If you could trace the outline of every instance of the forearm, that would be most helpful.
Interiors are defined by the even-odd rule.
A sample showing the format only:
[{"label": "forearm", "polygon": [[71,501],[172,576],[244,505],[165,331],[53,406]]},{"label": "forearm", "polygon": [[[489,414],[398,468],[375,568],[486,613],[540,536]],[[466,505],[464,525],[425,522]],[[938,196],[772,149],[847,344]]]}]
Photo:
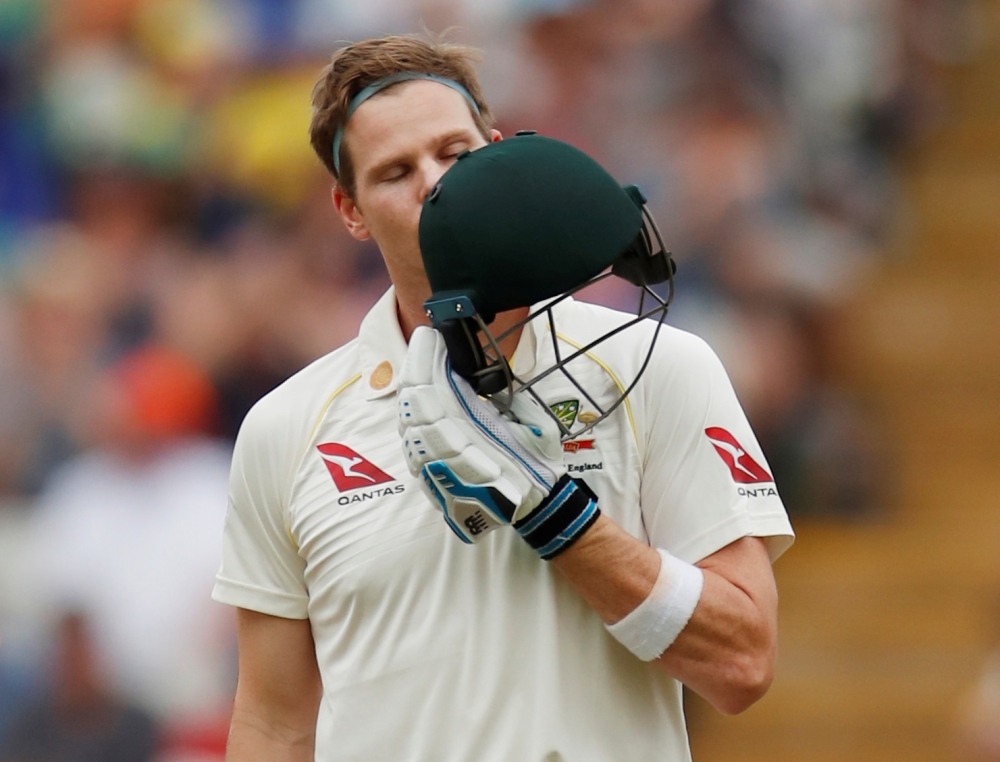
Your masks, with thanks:
[{"label": "forearm", "polygon": [[251,712],[236,707],[233,714],[226,752],[226,762],[313,762],[315,749],[315,727],[304,729],[280,725],[263,719]]},{"label": "forearm", "polygon": [[745,591],[710,569],[703,569],[704,581],[702,596],[688,624],[674,642],[656,661],[670,674],[701,695],[720,711],[729,714],[739,713],[753,704],[765,694],[772,680],[776,653],[776,640],[767,605],[751,598]]},{"label": "forearm", "polygon": [[286,619],[239,608],[237,627],[240,651],[240,668],[226,757],[227,762],[312,762],[314,755],[316,722],[322,694],[322,687],[309,620]]},{"label": "forearm", "polygon": [[602,514],[590,529],[562,554],[550,562],[566,577],[604,622],[611,624],[621,619],[638,606],[648,595],[656,580],[661,560],[655,549],[633,538],[606,516]]},{"label": "forearm", "polygon": [[[770,682],[774,664],[776,603],[767,555],[761,541],[745,537],[699,564],[705,577],[700,601],[687,625],[657,662],[671,674],[707,699],[722,712],[731,713],[742,711],[763,695]],[[596,524],[568,550],[552,561],[605,622],[612,624],[623,618],[648,596],[659,572],[660,558],[656,550],[632,537],[604,515]],[[734,582],[733,559],[747,559],[751,584]]]}]

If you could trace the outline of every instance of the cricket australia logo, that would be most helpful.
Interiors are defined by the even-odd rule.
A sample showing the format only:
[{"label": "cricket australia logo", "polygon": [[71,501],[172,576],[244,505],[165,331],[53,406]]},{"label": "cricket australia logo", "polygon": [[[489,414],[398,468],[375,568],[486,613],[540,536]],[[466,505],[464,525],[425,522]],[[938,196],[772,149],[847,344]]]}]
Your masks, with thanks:
[{"label": "cricket australia logo", "polygon": [[350,448],[345,445],[337,443],[325,443],[317,446],[319,452],[337,488],[341,492],[371,487],[381,484],[394,481],[392,477]]},{"label": "cricket australia logo", "polygon": [[750,456],[730,432],[720,427],[708,427],[705,432],[716,450],[731,472],[734,481],[745,484],[752,483],[773,482],[773,477]]},{"label": "cricket australia logo", "polygon": [[568,431],[576,421],[580,405],[579,400],[575,399],[571,399],[551,404],[550,409],[553,413],[565,427]]}]

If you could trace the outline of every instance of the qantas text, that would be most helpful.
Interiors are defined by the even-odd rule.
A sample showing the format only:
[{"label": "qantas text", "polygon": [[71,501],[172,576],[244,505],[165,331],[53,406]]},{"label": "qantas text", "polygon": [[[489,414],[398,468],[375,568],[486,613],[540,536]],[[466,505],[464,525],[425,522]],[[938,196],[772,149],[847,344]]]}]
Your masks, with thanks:
[{"label": "qantas text", "polygon": [[405,491],[405,486],[401,484],[389,486],[382,488],[378,488],[366,491],[356,491],[349,495],[343,495],[337,499],[338,504],[343,505],[360,502],[374,498],[388,495],[401,493]]},{"label": "qantas text", "polygon": [[742,496],[754,497],[777,496],[777,493],[774,487],[767,487],[749,488],[739,487],[737,491]]}]

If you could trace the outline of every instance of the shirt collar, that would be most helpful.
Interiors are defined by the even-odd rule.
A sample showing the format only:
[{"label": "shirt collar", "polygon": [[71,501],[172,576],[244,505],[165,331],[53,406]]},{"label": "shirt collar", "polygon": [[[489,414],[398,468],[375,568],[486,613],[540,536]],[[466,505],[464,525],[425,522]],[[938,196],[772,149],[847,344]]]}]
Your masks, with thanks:
[{"label": "shirt collar", "polygon": [[512,373],[519,378],[526,379],[530,377],[536,365],[538,345],[536,334],[538,320],[536,319],[527,323],[522,329],[517,346],[510,362]]},{"label": "shirt collar", "polygon": [[[395,394],[399,376],[406,356],[407,346],[400,327],[394,287],[390,287],[370,310],[360,325],[358,337],[362,377],[366,400],[371,400]],[[538,332],[546,332],[548,323],[544,315],[540,315],[524,327],[511,362],[513,372],[521,378],[529,378],[536,365],[540,338]]]},{"label": "shirt collar", "polygon": [[400,328],[394,287],[390,287],[371,309],[361,323],[358,336],[362,376],[366,400],[371,400],[395,393],[407,350],[407,345]]},{"label": "shirt collar", "polygon": [[[514,374],[526,381],[550,367],[556,360],[553,345],[554,332],[550,323],[550,315],[543,308],[558,297],[554,297],[532,305],[531,312],[537,314],[524,328],[511,363]],[[565,297],[551,309],[555,312],[560,312],[575,300],[571,297]]]}]

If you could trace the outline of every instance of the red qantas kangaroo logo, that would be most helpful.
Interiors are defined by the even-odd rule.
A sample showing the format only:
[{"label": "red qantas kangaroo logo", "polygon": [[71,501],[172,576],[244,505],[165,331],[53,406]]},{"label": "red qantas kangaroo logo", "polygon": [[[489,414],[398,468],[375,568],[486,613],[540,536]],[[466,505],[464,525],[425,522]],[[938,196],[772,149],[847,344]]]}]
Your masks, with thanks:
[{"label": "red qantas kangaroo logo", "polygon": [[342,492],[365,487],[369,487],[387,482],[394,481],[392,477],[350,448],[342,444],[336,443],[326,443],[317,446],[327,468],[336,485],[337,489]]},{"label": "red qantas kangaroo logo", "polygon": [[711,427],[704,430],[720,456],[729,468],[735,481],[739,483],[750,483],[773,482],[772,476],[754,460],[750,456],[730,432],[720,427]]}]

